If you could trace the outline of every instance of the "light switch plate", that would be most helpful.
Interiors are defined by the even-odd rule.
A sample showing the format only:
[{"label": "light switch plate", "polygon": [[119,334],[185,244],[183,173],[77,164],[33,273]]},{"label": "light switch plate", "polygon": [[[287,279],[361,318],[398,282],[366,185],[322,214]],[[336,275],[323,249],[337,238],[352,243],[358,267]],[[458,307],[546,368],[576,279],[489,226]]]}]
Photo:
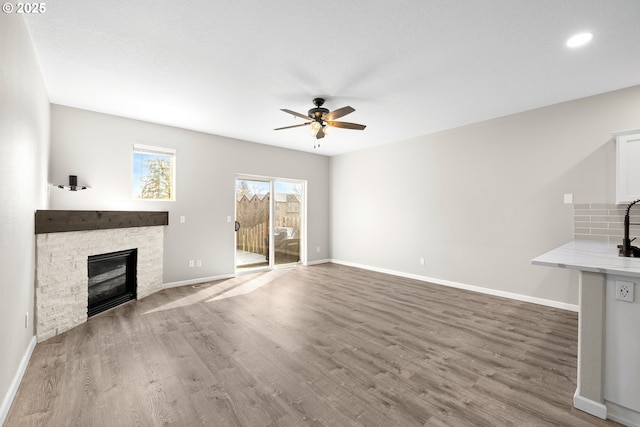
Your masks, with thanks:
[{"label": "light switch plate", "polygon": [[572,204],[573,202],[573,194],[564,194],[564,204]]}]

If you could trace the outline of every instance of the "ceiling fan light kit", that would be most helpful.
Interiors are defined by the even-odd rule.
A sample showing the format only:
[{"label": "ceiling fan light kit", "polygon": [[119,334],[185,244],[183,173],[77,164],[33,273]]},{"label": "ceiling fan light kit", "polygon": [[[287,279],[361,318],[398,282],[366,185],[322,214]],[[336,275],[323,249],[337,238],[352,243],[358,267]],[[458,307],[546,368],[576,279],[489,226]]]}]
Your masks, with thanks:
[{"label": "ceiling fan light kit", "polygon": [[[310,125],[310,132],[317,140],[323,138],[327,134],[330,127],[335,127],[347,129],[364,130],[367,126],[361,124],[345,122],[335,121],[335,119],[342,117],[355,111],[352,107],[347,106],[331,111],[326,108],[322,107],[325,101],[323,98],[314,98],[312,102],[316,107],[310,109],[306,115],[287,109],[280,110],[290,114],[296,117],[302,118],[306,120],[311,120],[301,124],[277,128],[274,130],[281,130]],[[321,145],[317,142],[314,148],[317,148]]]}]

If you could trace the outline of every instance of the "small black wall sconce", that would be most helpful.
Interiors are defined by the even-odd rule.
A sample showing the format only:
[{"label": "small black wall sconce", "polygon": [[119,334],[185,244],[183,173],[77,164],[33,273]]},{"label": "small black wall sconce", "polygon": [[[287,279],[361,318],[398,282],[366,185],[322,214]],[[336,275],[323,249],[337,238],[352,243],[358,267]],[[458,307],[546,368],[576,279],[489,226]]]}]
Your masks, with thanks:
[{"label": "small black wall sconce", "polygon": [[69,175],[69,181],[68,185],[57,185],[57,187],[63,189],[67,189],[70,191],[74,191],[83,190],[91,187],[83,185],[78,186],[77,181],[77,176],[75,175]]}]

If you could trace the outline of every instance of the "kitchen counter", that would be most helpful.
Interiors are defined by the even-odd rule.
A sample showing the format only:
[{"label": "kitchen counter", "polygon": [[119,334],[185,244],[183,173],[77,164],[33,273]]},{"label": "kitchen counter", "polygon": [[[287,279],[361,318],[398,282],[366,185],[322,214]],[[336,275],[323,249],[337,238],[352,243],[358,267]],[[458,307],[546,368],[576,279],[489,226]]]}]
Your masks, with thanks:
[{"label": "kitchen counter", "polygon": [[[532,265],[579,270],[578,362],[577,367],[577,387],[573,399],[574,407],[603,419],[611,419],[627,426],[640,426],[640,341],[637,329],[640,324],[640,258],[619,257],[617,245],[603,242],[584,240],[574,240],[531,260]],[[615,296],[618,284],[631,285],[635,291],[635,299],[629,302],[620,300]]]},{"label": "kitchen counter", "polygon": [[606,274],[613,274],[623,276],[640,277],[640,258],[636,258],[622,257],[618,256],[618,250],[617,245],[598,241],[580,240],[574,240],[533,259],[532,264],[552,267],[563,268]]}]

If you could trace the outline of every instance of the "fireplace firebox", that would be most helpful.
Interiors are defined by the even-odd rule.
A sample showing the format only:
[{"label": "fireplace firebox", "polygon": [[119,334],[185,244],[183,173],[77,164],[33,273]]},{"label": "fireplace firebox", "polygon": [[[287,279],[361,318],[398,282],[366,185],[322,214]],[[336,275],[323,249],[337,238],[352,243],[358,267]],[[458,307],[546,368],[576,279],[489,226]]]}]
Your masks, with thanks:
[{"label": "fireplace firebox", "polygon": [[137,264],[137,248],[104,254],[88,256],[88,304],[87,315],[90,317],[136,298],[137,286],[136,272]]}]

